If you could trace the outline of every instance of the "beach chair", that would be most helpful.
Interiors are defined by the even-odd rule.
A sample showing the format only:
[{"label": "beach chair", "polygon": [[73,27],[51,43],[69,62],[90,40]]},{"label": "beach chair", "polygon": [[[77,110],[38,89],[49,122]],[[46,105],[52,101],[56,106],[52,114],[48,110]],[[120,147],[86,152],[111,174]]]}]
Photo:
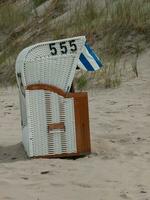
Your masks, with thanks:
[{"label": "beach chair", "polygon": [[83,60],[79,58],[84,49],[86,40],[84,36],[60,40],[41,43],[25,48],[18,56],[16,62],[16,75],[19,92],[21,115],[22,135],[22,139],[25,150],[29,157],[69,157],[89,154],[91,152],[89,124],[88,101],[87,92],[70,93],[70,90],[78,63]]}]

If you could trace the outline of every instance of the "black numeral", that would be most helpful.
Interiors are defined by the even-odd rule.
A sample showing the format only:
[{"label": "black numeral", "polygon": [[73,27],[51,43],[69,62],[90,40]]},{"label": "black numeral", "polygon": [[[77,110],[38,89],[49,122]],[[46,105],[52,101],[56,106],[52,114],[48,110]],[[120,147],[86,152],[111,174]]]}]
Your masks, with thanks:
[{"label": "black numeral", "polygon": [[63,54],[67,54],[67,51],[66,42],[61,42],[60,45],[62,55]]},{"label": "black numeral", "polygon": [[69,49],[73,52],[77,51],[77,47],[75,43],[75,40],[73,40],[69,41],[69,42],[71,49]]},{"label": "black numeral", "polygon": [[51,43],[53,44],[49,44],[49,47],[51,51],[51,55],[56,55],[57,54],[57,50],[55,46],[55,43]]}]

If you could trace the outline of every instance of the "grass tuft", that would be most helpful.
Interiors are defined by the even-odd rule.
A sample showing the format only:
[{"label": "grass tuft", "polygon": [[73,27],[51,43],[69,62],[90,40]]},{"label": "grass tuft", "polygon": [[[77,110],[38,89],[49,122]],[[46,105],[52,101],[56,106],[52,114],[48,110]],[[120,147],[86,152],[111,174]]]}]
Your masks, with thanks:
[{"label": "grass tuft", "polygon": [[32,0],[33,3],[35,7],[37,7],[46,1],[48,0]]},{"label": "grass tuft", "polygon": [[87,78],[86,74],[83,74],[76,80],[77,84],[77,89],[82,91],[87,85]]},{"label": "grass tuft", "polygon": [[29,14],[29,10],[25,8],[18,8],[15,4],[7,3],[5,4],[4,5],[0,7],[0,28],[1,32],[5,33],[9,33],[14,29],[26,22],[27,22],[28,19],[30,15]]}]

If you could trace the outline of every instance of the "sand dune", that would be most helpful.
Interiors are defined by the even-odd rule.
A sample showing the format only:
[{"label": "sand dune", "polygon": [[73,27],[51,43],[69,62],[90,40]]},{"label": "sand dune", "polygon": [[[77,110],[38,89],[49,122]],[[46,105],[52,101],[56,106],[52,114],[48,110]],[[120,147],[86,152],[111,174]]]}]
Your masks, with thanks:
[{"label": "sand dune", "polygon": [[31,160],[26,157],[21,142],[21,132],[18,95],[16,88],[0,88],[0,200],[32,200],[58,200],[62,199],[69,200],[91,199],[98,200],[118,200],[122,199],[137,200],[150,200],[150,51],[142,54],[138,62],[139,78],[134,79],[124,83],[118,89],[97,89],[89,91],[90,125],[91,129],[92,147],[93,154],[84,158],[80,158],[76,160],[58,159],[37,159]]}]

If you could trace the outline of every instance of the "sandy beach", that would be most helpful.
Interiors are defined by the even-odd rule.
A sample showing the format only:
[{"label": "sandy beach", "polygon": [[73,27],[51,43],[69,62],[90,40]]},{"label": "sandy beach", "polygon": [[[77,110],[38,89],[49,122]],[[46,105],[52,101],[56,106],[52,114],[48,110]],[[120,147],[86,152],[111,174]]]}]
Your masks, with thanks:
[{"label": "sandy beach", "polygon": [[150,50],[141,55],[138,61],[138,65],[139,77],[131,80],[127,82],[123,82],[121,86],[115,89],[94,89],[89,91],[90,128],[91,132],[92,154],[84,158],[80,158],[75,160],[67,159],[28,159],[21,144],[21,129],[20,120],[19,101],[17,88],[1,88],[0,91],[0,200],[85,200],[119,200],[123,199],[136,200],[150,200]]}]

